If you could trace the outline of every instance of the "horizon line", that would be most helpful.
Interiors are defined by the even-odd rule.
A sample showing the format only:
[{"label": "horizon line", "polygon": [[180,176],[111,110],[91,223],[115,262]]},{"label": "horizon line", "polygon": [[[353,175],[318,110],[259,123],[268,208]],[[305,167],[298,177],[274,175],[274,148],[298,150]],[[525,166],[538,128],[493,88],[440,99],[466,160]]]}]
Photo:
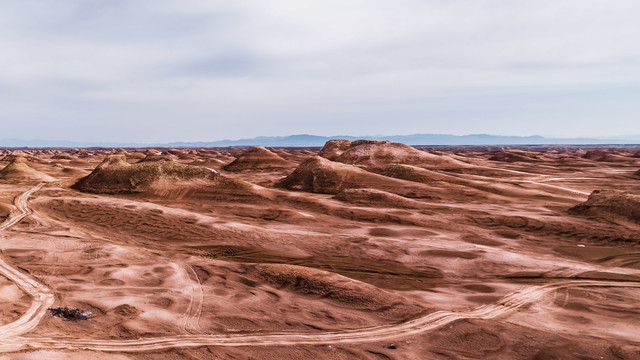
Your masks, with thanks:
[{"label": "horizon line", "polygon": [[360,140],[387,140],[417,146],[500,146],[569,145],[573,146],[580,145],[586,146],[591,145],[610,146],[623,145],[640,145],[640,135],[597,137],[547,137],[540,135],[511,135],[475,134],[458,135],[448,134],[415,133],[404,135],[380,135],[364,136],[342,135],[327,136],[308,134],[296,134],[276,136],[259,136],[251,138],[213,140],[205,141],[140,142],[90,141],[31,139],[10,138],[0,139],[0,148],[111,148],[190,147],[215,147],[219,148],[230,147],[262,146],[271,147],[322,147],[326,141],[335,139]]}]

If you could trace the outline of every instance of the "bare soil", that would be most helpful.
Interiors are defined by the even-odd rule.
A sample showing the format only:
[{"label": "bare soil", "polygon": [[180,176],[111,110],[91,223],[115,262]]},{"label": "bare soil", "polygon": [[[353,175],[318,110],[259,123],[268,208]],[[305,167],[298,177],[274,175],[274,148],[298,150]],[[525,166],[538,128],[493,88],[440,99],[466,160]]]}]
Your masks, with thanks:
[{"label": "bare soil", "polygon": [[[48,149],[0,150],[0,259],[0,337],[0,359],[173,359],[282,358],[305,359],[640,359],[640,225],[637,218],[640,207],[640,148],[521,147],[517,148],[470,147],[416,148],[385,141],[331,141],[322,149]],[[76,308],[91,313],[89,320],[73,322],[47,315],[46,306]]]}]

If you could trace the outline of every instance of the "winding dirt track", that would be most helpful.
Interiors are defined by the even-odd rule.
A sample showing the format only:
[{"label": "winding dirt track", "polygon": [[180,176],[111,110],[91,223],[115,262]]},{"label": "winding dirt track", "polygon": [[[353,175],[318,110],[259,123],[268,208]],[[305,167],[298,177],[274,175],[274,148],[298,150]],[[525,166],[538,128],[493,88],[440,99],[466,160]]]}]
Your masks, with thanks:
[{"label": "winding dirt track", "polygon": [[[495,303],[464,311],[438,311],[413,320],[391,325],[352,330],[308,333],[270,333],[202,335],[186,335],[124,340],[104,340],[61,338],[32,338],[19,336],[35,328],[40,320],[46,313],[46,308],[54,302],[54,296],[50,289],[10,266],[0,259],[0,272],[29,294],[34,300],[28,311],[17,321],[0,327],[1,351],[14,351],[25,348],[66,349],[84,349],[100,351],[119,352],[150,351],[181,347],[216,346],[253,346],[316,345],[346,343],[361,343],[381,341],[418,334],[447,324],[460,319],[491,319],[506,315],[525,305],[539,301],[544,296],[559,289],[578,287],[640,287],[640,282],[580,280],[564,280],[541,285],[532,286],[510,293]],[[31,194],[43,186],[39,185],[22,194],[16,198],[15,203],[20,213],[11,217],[0,226],[0,230],[4,230],[17,223],[32,212],[27,205],[27,200]]]},{"label": "winding dirt track", "polygon": [[[0,273],[13,282],[20,288],[32,297],[33,301],[29,308],[18,320],[0,327],[0,337],[7,338],[23,334],[35,328],[41,319],[46,313],[48,307],[52,305],[55,299],[51,290],[44,285],[39,283],[27,275],[12,267],[0,258]],[[45,184],[41,184],[16,197],[14,203],[20,213],[11,215],[5,222],[0,225],[0,232],[16,224],[24,218],[32,213],[27,204],[27,200],[32,194],[40,189]]]}]

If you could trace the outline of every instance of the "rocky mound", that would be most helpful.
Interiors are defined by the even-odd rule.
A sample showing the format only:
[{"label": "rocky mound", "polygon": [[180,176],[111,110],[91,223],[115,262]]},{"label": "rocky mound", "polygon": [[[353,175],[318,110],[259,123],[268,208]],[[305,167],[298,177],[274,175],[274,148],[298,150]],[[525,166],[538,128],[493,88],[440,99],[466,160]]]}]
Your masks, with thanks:
[{"label": "rocky mound", "polygon": [[437,198],[433,190],[419,185],[409,186],[407,182],[390,178],[364,170],[355,166],[331,161],[318,155],[303,162],[288,176],[279,182],[279,186],[292,190],[312,192],[316,193],[335,194],[345,189],[376,189],[407,197],[428,198]]},{"label": "rocky mound", "polygon": [[308,158],[316,155],[316,153],[305,150],[286,150],[279,148],[271,148],[271,147],[267,150],[271,151],[286,160],[296,163],[300,163]]},{"label": "rocky mound", "polygon": [[380,168],[392,164],[408,164],[428,168],[458,168],[465,167],[466,164],[446,156],[433,154],[419,150],[407,145],[388,141],[360,140],[351,143],[349,147],[339,156],[334,160],[346,164],[360,165],[372,168]]},{"label": "rocky mound", "polygon": [[6,151],[5,150],[4,155],[0,160],[1,161],[12,162],[17,159],[19,158],[28,159],[32,159],[32,155],[22,151],[17,151],[10,152]]},{"label": "rocky mound", "polygon": [[5,180],[27,180],[48,181],[52,181],[55,179],[50,176],[35,169],[29,166],[27,161],[24,157],[18,156],[11,163],[7,165],[4,169],[0,170],[0,179]]},{"label": "rocky mound", "polygon": [[58,152],[58,153],[52,156],[51,159],[58,160],[72,160],[73,158],[70,154],[62,152]]},{"label": "rocky mound", "polygon": [[191,160],[195,159],[195,155],[190,153],[190,151],[181,150],[175,149],[170,149],[166,151],[168,152],[167,153],[181,160]]},{"label": "rocky mound", "polygon": [[[75,148],[71,150],[70,154],[75,157],[80,158],[86,158],[91,156],[93,154],[92,153],[85,149],[79,149]],[[43,150],[42,153],[44,155],[50,152],[47,150]]]},{"label": "rocky mound", "polygon": [[344,189],[335,194],[335,199],[358,205],[395,208],[418,209],[423,207],[419,201],[408,199],[404,197],[380,190],[372,189]]},{"label": "rocky mound", "polygon": [[145,154],[144,154],[140,152],[133,152],[126,156],[129,159],[131,159],[136,160],[134,159],[140,160],[145,158],[146,157]]},{"label": "rocky mound", "polygon": [[118,155],[123,155],[127,156],[131,154],[126,150],[123,148],[119,148],[117,149],[113,149],[113,154]]},{"label": "rocky mound", "polygon": [[600,162],[627,162],[633,159],[621,155],[614,151],[603,150],[599,149],[590,150],[585,153],[582,158]]},{"label": "rocky mound", "polygon": [[254,146],[243,152],[231,163],[223,168],[228,171],[260,170],[276,169],[292,167],[295,166],[295,163],[288,161],[271,151],[261,146]]},{"label": "rocky mound", "polygon": [[529,153],[523,151],[513,150],[500,150],[492,155],[488,160],[512,163],[513,162],[533,162],[539,160],[535,156]]},{"label": "rocky mound", "polygon": [[172,162],[173,160],[169,155],[159,154],[148,153],[147,155],[138,161],[139,163],[150,162]]},{"label": "rocky mound", "polygon": [[350,147],[352,143],[352,141],[344,139],[334,139],[326,142],[325,144],[318,154],[318,155],[333,161],[336,159]]},{"label": "rocky mound", "polygon": [[168,197],[202,196],[222,190],[232,195],[236,189],[241,195],[244,191],[248,196],[252,185],[241,181],[230,179],[208,169],[174,162],[147,162],[131,164],[127,163],[124,155],[110,155],[101,164],[96,167],[92,173],[78,181],[73,187],[81,191],[95,193],[118,194],[131,194],[142,193]]},{"label": "rocky mound", "polygon": [[617,190],[596,190],[591,193],[586,201],[569,209],[569,213],[573,215],[582,215],[599,217],[608,220],[614,221],[621,218],[640,224],[640,196]]},{"label": "rocky mound", "polygon": [[198,156],[211,157],[211,156],[216,157],[214,156],[219,156],[220,154],[219,152],[215,150],[203,149],[198,149],[197,152]]},{"label": "rocky mound", "polygon": [[590,150],[585,152],[582,156],[582,158],[592,160],[599,161],[605,158],[608,153],[607,151],[606,151],[598,149],[594,150]]}]

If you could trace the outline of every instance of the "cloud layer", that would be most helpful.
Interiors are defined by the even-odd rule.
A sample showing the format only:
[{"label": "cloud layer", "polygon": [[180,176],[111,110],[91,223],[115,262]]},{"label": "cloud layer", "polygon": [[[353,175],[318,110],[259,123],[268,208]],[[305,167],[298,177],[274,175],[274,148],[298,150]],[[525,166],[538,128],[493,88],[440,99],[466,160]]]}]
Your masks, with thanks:
[{"label": "cloud layer", "polygon": [[543,0],[532,2],[501,1],[423,0],[346,0],[194,1],[134,0],[0,1],[0,120],[4,137],[65,139],[88,141],[150,141],[205,140],[299,133],[331,134],[482,133],[521,135],[595,136],[640,133],[640,46],[636,45],[640,35],[640,3],[632,0]]}]

